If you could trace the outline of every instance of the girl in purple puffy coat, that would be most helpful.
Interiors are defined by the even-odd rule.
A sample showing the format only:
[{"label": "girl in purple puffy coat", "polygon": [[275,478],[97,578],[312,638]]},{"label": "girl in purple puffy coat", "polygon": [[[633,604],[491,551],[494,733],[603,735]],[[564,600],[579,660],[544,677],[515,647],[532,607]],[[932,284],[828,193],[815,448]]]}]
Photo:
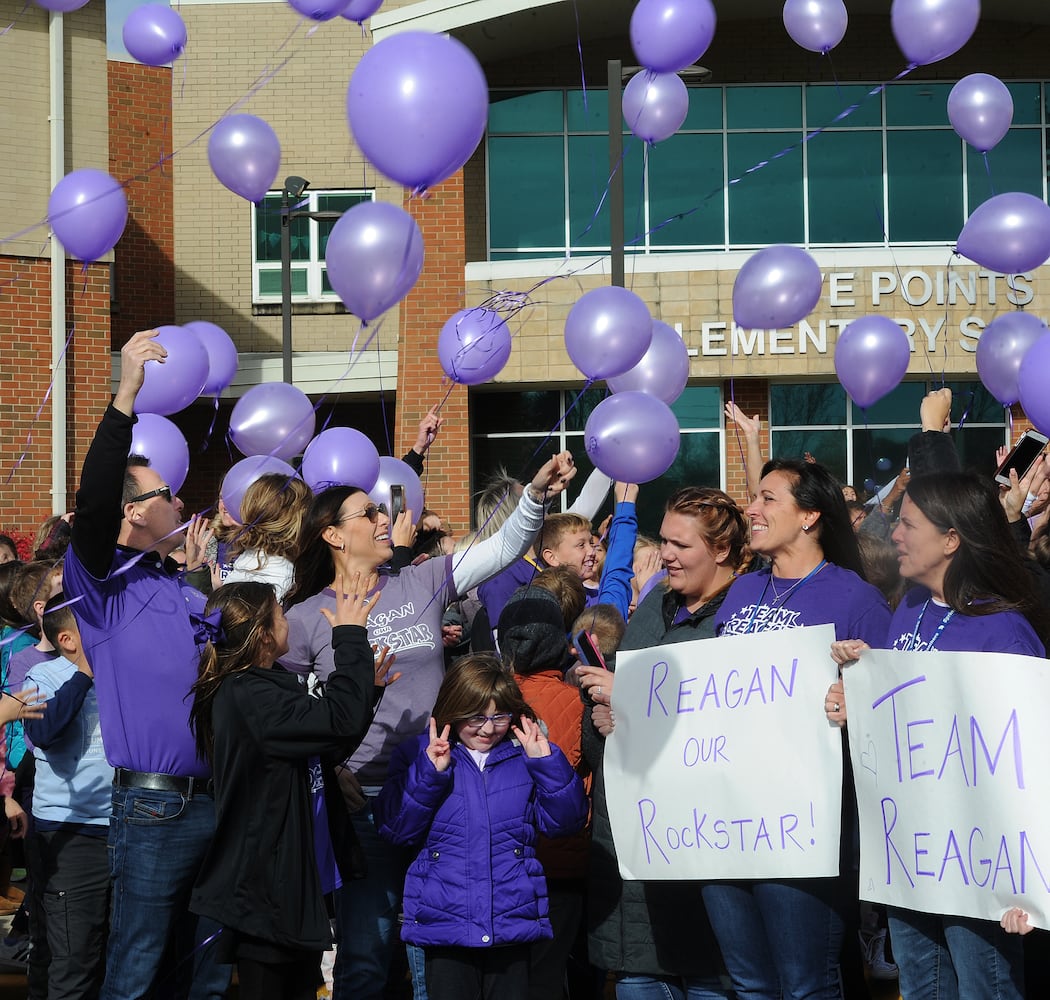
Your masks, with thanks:
[{"label": "girl in purple puffy coat", "polygon": [[405,879],[403,940],[424,947],[429,1000],[498,997],[502,1000],[525,1000],[528,991],[529,943],[551,937],[545,877],[535,852],[536,835],[563,836],[582,829],[588,810],[583,785],[559,749],[548,741],[512,677],[495,656],[475,655],[459,660],[444,678],[429,724],[429,733],[401,744],[391,761],[389,778],[376,803],[376,819],[381,835],[394,843],[420,847]]}]

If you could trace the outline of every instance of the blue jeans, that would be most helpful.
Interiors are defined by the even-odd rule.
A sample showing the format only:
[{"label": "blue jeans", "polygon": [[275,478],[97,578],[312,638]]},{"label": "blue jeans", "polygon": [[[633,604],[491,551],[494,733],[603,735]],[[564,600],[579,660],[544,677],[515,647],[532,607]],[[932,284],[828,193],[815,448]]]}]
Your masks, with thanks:
[{"label": "blue jeans", "polygon": [[996,921],[956,916],[925,913],[894,907],[887,907],[894,959],[899,968],[901,994],[909,1000],[1018,1000],[1024,996],[1024,976],[1022,939],[1020,935],[1006,933]]},{"label": "blue jeans", "polygon": [[703,900],[738,1000],[840,1000],[838,968],[844,925],[841,914],[839,879],[799,879],[774,882],[706,883],[702,889]]},{"label": "blue jeans", "polygon": [[616,1000],[726,1000],[730,995],[718,979],[704,979],[684,977],[659,977],[624,973],[617,977],[615,990]]},{"label": "blue jeans", "polygon": [[[372,811],[373,801],[370,797],[362,809],[350,816],[367,864],[367,876],[362,879],[347,879],[335,893],[337,951],[333,974],[333,1000],[376,1000],[383,997],[394,947],[398,936],[400,907],[409,859],[408,852],[381,839],[374,825]],[[415,999],[421,1000],[414,981]]]},{"label": "blue jeans", "polygon": [[[216,1000],[225,996],[233,968],[213,962],[214,943],[209,941],[220,929],[214,922],[188,913],[190,894],[216,825],[213,799],[199,795],[189,800],[179,793],[114,786],[109,845],[112,892],[106,978],[99,1000],[120,1000],[143,997],[155,990],[158,997],[191,997],[195,1000]],[[161,962],[170,943],[169,962]]]}]

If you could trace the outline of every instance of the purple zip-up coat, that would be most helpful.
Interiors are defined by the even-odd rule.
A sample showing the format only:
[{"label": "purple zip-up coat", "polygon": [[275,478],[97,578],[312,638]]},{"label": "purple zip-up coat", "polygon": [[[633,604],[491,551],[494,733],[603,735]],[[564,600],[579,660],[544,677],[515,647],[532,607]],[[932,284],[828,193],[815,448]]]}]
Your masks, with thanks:
[{"label": "purple zip-up coat", "polygon": [[537,833],[555,837],[575,833],[584,826],[588,805],[581,782],[559,749],[552,744],[550,757],[528,758],[514,738],[507,738],[491,750],[483,772],[463,744],[453,744],[452,763],[439,773],[425,753],[430,739],[426,735],[401,743],[391,760],[390,776],[376,802],[375,815],[381,836],[397,844],[422,846],[406,874],[402,939],[420,946],[488,947],[527,942],[552,937],[544,872],[534,850]]}]

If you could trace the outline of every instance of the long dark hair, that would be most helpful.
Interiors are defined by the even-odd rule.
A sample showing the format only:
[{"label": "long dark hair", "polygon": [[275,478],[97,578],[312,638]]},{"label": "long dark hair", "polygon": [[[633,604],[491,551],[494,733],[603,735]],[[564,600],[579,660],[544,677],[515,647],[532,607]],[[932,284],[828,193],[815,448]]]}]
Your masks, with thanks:
[{"label": "long dark hair", "polygon": [[335,570],[331,549],[322,536],[327,527],[337,524],[342,505],[349,496],[363,492],[359,487],[347,486],[336,486],[324,490],[316,495],[303,524],[300,540],[300,551],[296,560],[293,585],[285,601],[285,607],[289,608],[318,593],[333,582]]},{"label": "long dark hair", "polygon": [[194,735],[199,759],[212,761],[214,742],[212,705],[222,682],[231,675],[245,671],[259,662],[265,643],[272,637],[277,609],[276,595],[272,585],[258,582],[240,582],[223,585],[211,595],[206,606],[206,614],[219,610],[224,638],[216,644],[208,642],[201,655],[198,670],[198,679],[191,689],[193,700],[189,717],[190,728]]},{"label": "long dark hair", "polygon": [[762,469],[762,478],[777,470],[787,475],[791,483],[790,490],[799,509],[818,512],[820,516],[814,524],[812,533],[820,544],[825,559],[829,562],[854,572],[863,579],[866,578],[855,535],[840,484],[823,465],[799,460],[783,459],[770,459]]},{"label": "long dark hair", "polygon": [[1045,645],[1050,630],[1050,619],[1039,598],[1031,573],[1026,568],[1020,548],[1014,538],[992,481],[975,473],[943,472],[917,476],[909,482],[906,494],[926,518],[943,533],[953,529],[961,540],[945,571],[943,587],[944,599],[957,613],[976,616],[987,615],[1006,610],[1016,610],[1028,619]]}]

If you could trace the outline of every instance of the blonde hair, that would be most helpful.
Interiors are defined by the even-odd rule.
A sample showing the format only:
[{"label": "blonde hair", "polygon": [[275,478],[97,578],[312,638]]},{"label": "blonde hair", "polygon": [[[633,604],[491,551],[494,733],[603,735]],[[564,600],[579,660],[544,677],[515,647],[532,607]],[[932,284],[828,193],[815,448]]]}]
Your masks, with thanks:
[{"label": "blonde hair", "polygon": [[574,532],[583,531],[591,532],[591,522],[580,515],[572,513],[554,513],[546,517],[536,542],[536,552],[543,558],[542,553],[548,549],[552,550],[568,535]]},{"label": "blonde hair", "polygon": [[312,491],[302,480],[279,474],[266,474],[252,483],[245,492],[240,507],[242,525],[230,541],[230,558],[235,557],[242,552],[256,550],[260,553],[294,560],[298,553],[304,520],[313,497]]}]

